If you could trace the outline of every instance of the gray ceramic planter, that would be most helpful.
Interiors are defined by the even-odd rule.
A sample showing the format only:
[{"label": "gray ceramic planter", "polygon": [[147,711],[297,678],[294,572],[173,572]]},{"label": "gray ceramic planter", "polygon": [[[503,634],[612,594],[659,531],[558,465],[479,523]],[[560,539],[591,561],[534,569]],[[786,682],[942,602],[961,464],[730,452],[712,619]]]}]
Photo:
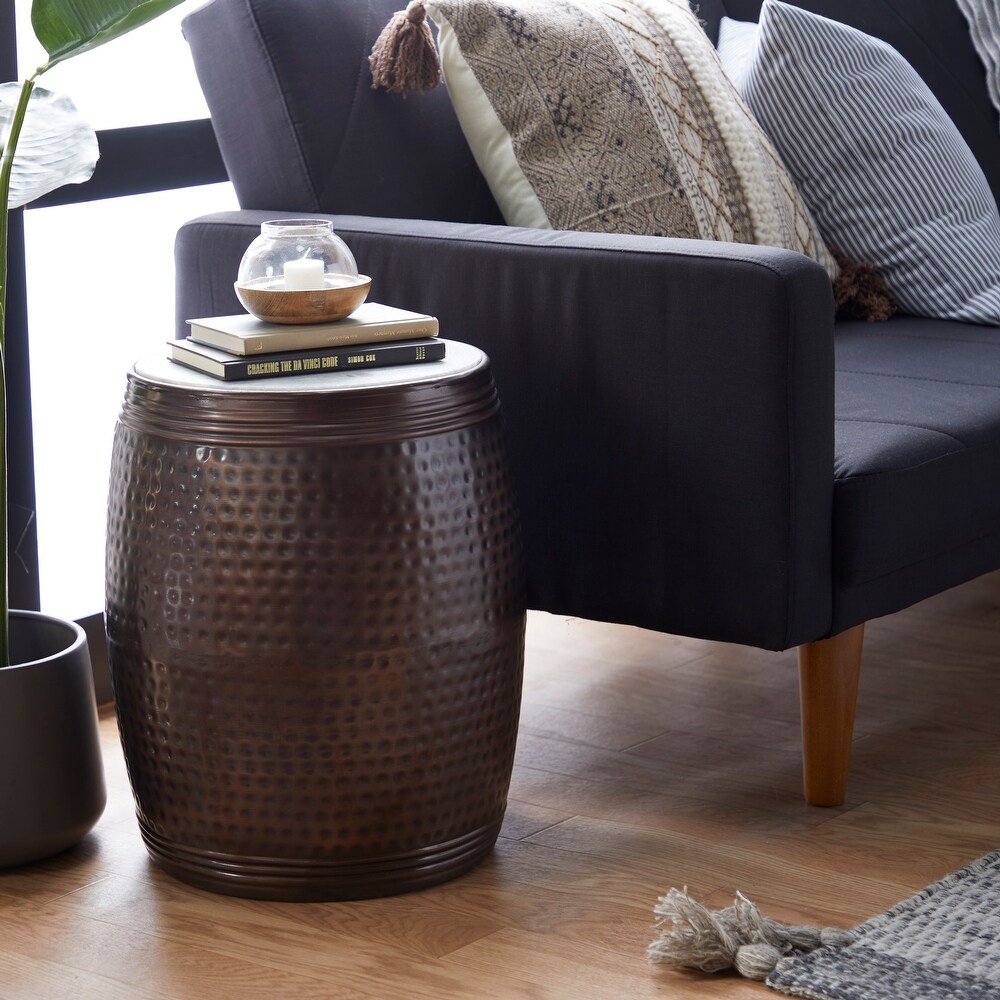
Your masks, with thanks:
[{"label": "gray ceramic planter", "polygon": [[14,666],[0,669],[0,868],[37,861],[73,846],[92,828],[104,810],[106,795],[90,660],[84,632],[77,624],[29,611],[10,612],[11,656]]}]

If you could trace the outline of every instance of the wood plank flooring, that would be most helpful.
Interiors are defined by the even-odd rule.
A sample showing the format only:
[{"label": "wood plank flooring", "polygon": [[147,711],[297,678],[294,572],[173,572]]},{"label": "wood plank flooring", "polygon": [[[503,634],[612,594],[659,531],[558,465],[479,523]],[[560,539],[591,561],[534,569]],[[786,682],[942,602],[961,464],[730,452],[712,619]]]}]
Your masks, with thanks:
[{"label": "wood plank flooring", "polygon": [[732,977],[680,973],[648,964],[644,953],[653,936],[653,903],[673,885],[715,905],[726,905],[738,888],[777,919],[850,926],[1000,845],[1000,574],[993,574],[867,627],[851,782],[844,808],[807,808],[801,799],[795,651],[777,654],[532,612],[529,622],[522,724],[506,825],[493,855],[473,873],[431,890],[382,900],[323,904],[284,904],[232,899],[186,887],[152,866],[141,844],[112,711],[103,709],[101,727],[111,801],[95,831],[77,848],[48,862],[0,873],[0,1000],[197,1000],[506,998],[596,1000],[772,997],[767,988]]}]

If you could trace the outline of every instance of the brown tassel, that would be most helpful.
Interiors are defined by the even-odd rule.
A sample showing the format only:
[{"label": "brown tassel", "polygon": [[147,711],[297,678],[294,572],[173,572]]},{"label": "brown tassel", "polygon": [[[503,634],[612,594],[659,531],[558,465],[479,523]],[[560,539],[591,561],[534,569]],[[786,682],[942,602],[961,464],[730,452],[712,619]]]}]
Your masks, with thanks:
[{"label": "brown tassel", "polygon": [[830,248],[840,268],[840,272],[833,286],[837,319],[849,320],[865,320],[872,322],[889,320],[897,311],[897,307],[890,295],[884,279],[870,261],[859,262],[848,259],[835,249]]},{"label": "brown tassel", "polygon": [[392,93],[402,93],[432,90],[441,81],[441,70],[439,58],[429,26],[426,21],[426,13],[422,0],[411,0],[405,11],[396,11],[373,45],[369,59],[374,89],[383,88]]}]

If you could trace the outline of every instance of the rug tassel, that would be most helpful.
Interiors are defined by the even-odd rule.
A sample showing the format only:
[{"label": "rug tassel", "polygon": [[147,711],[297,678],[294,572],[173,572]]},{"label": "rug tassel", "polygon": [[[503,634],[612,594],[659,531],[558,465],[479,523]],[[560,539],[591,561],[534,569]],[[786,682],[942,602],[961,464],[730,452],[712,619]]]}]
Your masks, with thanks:
[{"label": "rug tassel", "polygon": [[369,59],[372,78],[372,89],[383,88],[392,93],[401,93],[432,90],[441,80],[440,61],[426,17],[426,12],[422,0],[411,0],[405,10],[394,14],[373,45]]},{"label": "rug tassel", "polygon": [[730,907],[714,912],[689,897],[686,887],[682,892],[672,888],[655,906],[659,936],[648,948],[650,961],[713,973],[734,967],[745,978],[762,981],[772,972],[781,956],[794,952],[810,951],[821,945],[843,947],[853,942],[853,936],[850,932],[834,928],[823,929],[809,925],[783,925],[763,916],[755,904],[739,893]]}]

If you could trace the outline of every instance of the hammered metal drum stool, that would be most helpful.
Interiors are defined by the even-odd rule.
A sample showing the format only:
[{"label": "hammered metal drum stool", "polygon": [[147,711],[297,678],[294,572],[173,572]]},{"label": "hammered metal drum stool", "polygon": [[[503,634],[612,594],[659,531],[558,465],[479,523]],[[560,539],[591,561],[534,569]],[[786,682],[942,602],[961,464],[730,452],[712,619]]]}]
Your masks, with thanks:
[{"label": "hammered metal drum stool", "polygon": [[172,875],[200,887],[234,895],[283,900],[353,899],[419,889],[465,873],[490,852],[500,829],[513,761],[523,668],[525,597],[518,516],[489,360],[474,347],[449,341],[444,362],[228,384],[158,358],[138,363],[130,374],[112,456],[107,555],[107,629],[118,723],[143,838],[151,857]]}]

